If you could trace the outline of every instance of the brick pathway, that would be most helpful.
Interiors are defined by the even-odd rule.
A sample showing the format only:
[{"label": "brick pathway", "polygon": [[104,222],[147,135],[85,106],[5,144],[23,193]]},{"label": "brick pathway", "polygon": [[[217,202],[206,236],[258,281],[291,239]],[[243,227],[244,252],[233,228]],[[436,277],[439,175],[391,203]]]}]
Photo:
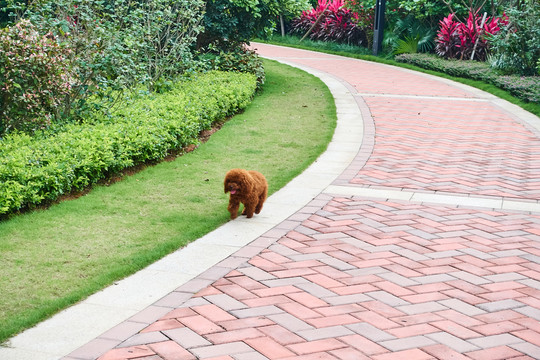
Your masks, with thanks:
[{"label": "brick pathway", "polygon": [[[538,131],[499,105],[494,98],[462,86],[388,66],[303,51],[256,44],[260,54],[322,71],[344,81],[354,94],[364,117],[364,137],[361,150],[347,171],[333,183],[338,192],[324,191],[304,208],[226,260],[65,358],[72,359],[212,359],[216,360],[309,359],[540,359],[540,210],[540,143]],[[453,203],[443,204],[391,198],[396,191],[430,195],[441,199],[467,197],[469,206]],[[517,212],[503,207],[483,208],[483,200],[503,204],[510,199]],[[357,191],[364,191],[371,196],[358,196]]]}]

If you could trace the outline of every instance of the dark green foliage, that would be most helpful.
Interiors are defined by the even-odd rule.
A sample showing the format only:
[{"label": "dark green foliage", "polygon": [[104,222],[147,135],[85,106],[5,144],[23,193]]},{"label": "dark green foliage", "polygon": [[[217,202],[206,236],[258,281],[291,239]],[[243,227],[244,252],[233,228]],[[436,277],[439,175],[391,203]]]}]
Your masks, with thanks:
[{"label": "dark green foliage", "polygon": [[33,137],[23,134],[10,134],[0,141],[0,215],[54,200],[59,196],[74,190],[81,190],[103,178],[120,170],[143,162],[163,159],[171,149],[178,149],[197,142],[199,132],[210,128],[213,123],[242,109],[250,102],[255,90],[255,79],[253,75],[216,72],[209,72],[176,85],[165,94],[147,97],[132,104],[127,104],[107,117],[90,121],[79,125],[73,124],[65,126],[56,132],[50,131],[39,132]]},{"label": "dark green foliage", "polygon": [[489,83],[509,92],[513,95],[522,100],[529,102],[536,103],[540,102],[540,76],[523,77],[517,76],[504,76],[493,71],[487,63],[474,61],[446,60],[437,57],[433,55],[423,54],[403,54],[396,56],[395,61],[413,64],[426,69],[442,72],[452,76],[474,79]]},{"label": "dark green foliage", "polygon": [[501,27],[501,31],[489,38],[493,55],[489,60],[494,68],[498,69],[507,73],[515,73],[523,75],[530,75],[537,74],[537,62],[540,58],[540,2],[533,0],[524,3],[521,9],[515,8],[509,9],[506,13],[508,17],[508,23]]},{"label": "dark green foliage", "polygon": [[210,46],[207,52],[200,56],[199,61],[205,70],[211,70],[230,71],[248,73],[254,74],[257,78],[257,87],[259,88],[265,83],[265,72],[262,61],[256,52],[247,48],[244,44],[240,44],[222,43],[221,48]]},{"label": "dark green foliage", "polygon": [[276,0],[249,1],[227,0],[206,0],[206,11],[204,17],[204,32],[198,37],[198,48],[205,48],[211,44],[216,44],[219,46],[221,41],[226,41],[232,43],[248,43],[252,38],[259,37],[265,38],[274,27],[276,19],[279,14],[279,7]]}]

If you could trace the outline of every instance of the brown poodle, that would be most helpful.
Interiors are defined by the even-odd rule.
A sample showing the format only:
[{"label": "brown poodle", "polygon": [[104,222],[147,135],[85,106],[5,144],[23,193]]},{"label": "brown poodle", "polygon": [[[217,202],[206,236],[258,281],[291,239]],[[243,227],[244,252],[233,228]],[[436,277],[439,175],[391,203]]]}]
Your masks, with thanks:
[{"label": "brown poodle", "polygon": [[267,197],[268,185],[264,176],[260,173],[256,171],[249,171],[242,169],[232,169],[226,173],[224,184],[224,189],[225,193],[230,192],[230,196],[228,210],[231,215],[231,219],[235,219],[238,215],[238,211],[240,203],[244,204],[244,208],[242,214],[247,216],[247,218],[251,218],[254,213],[259,214]]}]

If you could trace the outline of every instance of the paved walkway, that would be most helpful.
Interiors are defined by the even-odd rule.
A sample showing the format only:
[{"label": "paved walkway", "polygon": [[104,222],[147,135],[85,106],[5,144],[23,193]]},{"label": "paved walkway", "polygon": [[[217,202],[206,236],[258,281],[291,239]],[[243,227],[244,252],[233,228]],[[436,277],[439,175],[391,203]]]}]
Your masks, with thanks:
[{"label": "paved walkway", "polygon": [[261,55],[297,66],[322,78],[335,96],[339,125],[329,149],[313,166],[270,199],[259,217],[236,220],[129,278],[11,340],[12,348],[0,349],[1,359],[215,359],[255,360],[270,359],[540,359],[540,119],[490,95],[456,83],[384,65],[299,50],[254,44]]}]

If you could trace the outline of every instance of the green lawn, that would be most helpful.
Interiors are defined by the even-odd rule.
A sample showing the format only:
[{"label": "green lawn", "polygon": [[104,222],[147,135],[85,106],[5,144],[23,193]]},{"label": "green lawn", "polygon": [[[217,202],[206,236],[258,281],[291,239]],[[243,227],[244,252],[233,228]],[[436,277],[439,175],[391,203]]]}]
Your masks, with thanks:
[{"label": "green lawn", "polygon": [[268,79],[263,90],[243,113],[234,117],[198,149],[174,160],[150,167],[111,186],[97,186],[88,194],[75,200],[62,202],[48,209],[25,214],[0,223],[0,342],[29,327],[119,279],[133,273],[156,260],[198,238],[228,221],[227,195],[223,193],[223,178],[228,168],[241,167],[261,171],[268,179],[271,193],[279,189],[308,166],[324,151],[332,136],[336,121],[335,107],[330,92],[320,80],[299,70],[270,61],[264,61]]}]

